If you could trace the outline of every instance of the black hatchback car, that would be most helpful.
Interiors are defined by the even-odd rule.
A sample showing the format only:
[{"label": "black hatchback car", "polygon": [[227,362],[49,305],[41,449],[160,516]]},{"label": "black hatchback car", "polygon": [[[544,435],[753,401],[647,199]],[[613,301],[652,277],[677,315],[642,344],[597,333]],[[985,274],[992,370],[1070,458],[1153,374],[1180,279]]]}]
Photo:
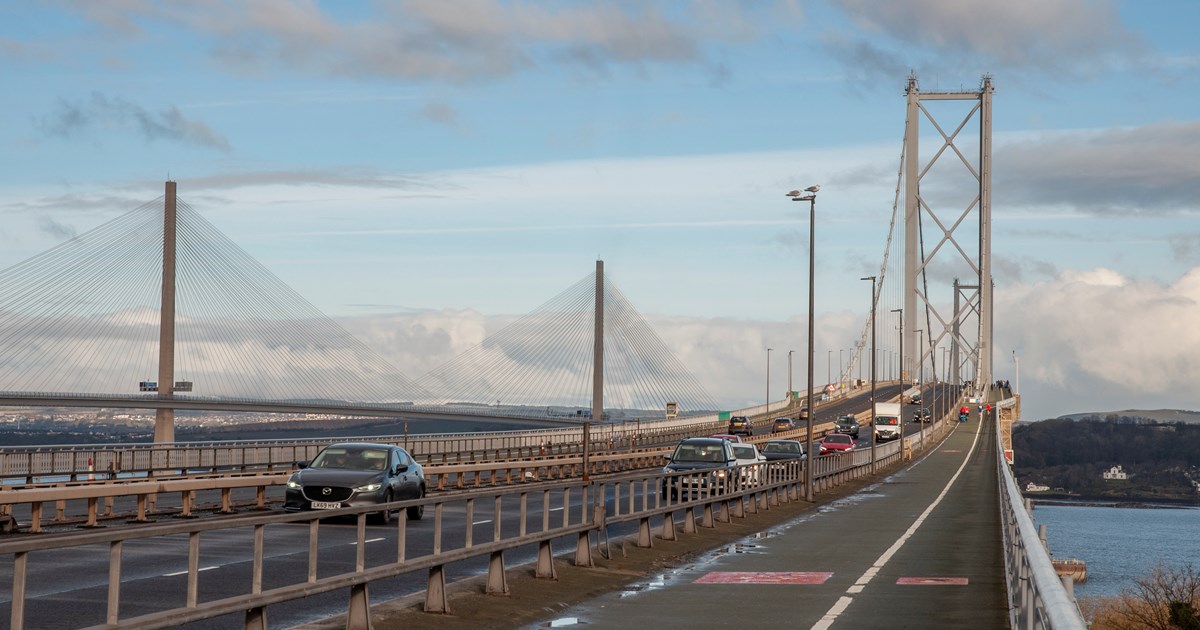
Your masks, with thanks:
[{"label": "black hatchback car", "polygon": [[728,433],[736,435],[738,434],[751,435],[753,434],[753,429],[749,418],[745,416],[732,416],[729,421],[728,429]]},{"label": "black hatchback car", "polygon": [[835,432],[849,435],[857,439],[859,435],[859,425],[855,416],[847,415],[838,418],[835,422]]},{"label": "black hatchback car", "polygon": [[[298,462],[299,469],[287,481],[284,509],[288,511],[322,510],[380,504],[398,501],[423,498],[427,489],[422,467],[402,447],[372,443],[336,443],[326,447],[310,462]],[[423,515],[423,506],[407,507],[407,515],[410,520],[420,520]],[[391,521],[391,511],[386,510],[379,513],[380,522],[387,523]]]}]

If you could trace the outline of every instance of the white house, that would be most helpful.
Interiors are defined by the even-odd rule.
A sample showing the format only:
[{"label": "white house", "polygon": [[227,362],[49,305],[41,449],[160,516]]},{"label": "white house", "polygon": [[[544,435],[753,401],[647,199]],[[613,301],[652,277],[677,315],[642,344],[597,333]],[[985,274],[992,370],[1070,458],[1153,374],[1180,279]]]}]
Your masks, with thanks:
[{"label": "white house", "polygon": [[1031,481],[1027,483],[1026,492],[1043,492],[1049,490],[1049,486],[1044,485],[1040,485]]},{"label": "white house", "polygon": [[1103,480],[1125,480],[1128,478],[1127,474],[1119,464],[1102,473]]}]

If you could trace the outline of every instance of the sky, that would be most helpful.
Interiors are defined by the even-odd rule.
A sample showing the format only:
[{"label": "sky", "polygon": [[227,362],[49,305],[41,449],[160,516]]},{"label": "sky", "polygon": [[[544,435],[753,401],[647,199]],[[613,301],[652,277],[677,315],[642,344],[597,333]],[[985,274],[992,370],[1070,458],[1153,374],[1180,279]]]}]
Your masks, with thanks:
[{"label": "sky", "polygon": [[[905,85],[911,73],[923,91],[977,90],[984,74],[994,82],[992,243],[995,322],[995,375],[1020,385],[1024,420],[1115,409],[1200,409],[1200,326],[1200,156],[1198,4],[1190,1],[1012,0],[575,1],[417,0],[386,2],[104,0],[0,4],[0,60],[5,84],[0,132],[0,269],[10,267],[160,196],[166,179],[178,182],[179,196],[279,278],[415,378],[468,350],[499,323],[532,311],[594,270],[595,260],[718,402],[735,408],[788,389],[788,351],[794,351],[796,387],[804,379],[807,336],[808,206],[789,202],[786,191],[821,183],[816,206],[814,379],[823,383],[855,346],[871,304],[860,277],[878,273],[892,212],[905,123]],[[940,146],[929,126],[922,127],[922,158]],[[934,268],[930,279],[948,296],[951,271]]]}]

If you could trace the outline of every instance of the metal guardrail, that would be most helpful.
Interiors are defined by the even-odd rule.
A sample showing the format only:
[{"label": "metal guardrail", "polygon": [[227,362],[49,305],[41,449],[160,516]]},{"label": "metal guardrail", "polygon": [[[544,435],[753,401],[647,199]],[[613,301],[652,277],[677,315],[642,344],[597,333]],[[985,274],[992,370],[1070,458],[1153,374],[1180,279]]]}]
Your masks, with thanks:
[{"label": "metal guardrail", "polygon": [[[33,484],[46,479],[75,481],[89,478],[173,474],[183,471],[202,472],[233,471],[284,472],[297,461],[310,459],[323,447],[335,441],[370,441],[402,446],[424,464],[478,461],[482,459],[507,459],[582,452],[584,426],[562,428],[447,434],[400,434],[384,436],[364,436],[317,440],[260,440],[217,442],[185,442],[149,444],[74,445],[0,448],[0,480]],[[590,424],[589,441],[595,451],[633,448],[650,444],[670,443],[689,436],[724,432],[727,427],[715,414],[669,420],[641,420]],[[734,413],[745,415],[764,414],[757,424],[758,428],[769,427],[772,416],[764,404]],[[775,414],[793,409],[786,400],[771,404]]]},{"label": "metal guardrail", "polygon": [[[398,510],[395,554],[366,553],[366,520],[373,507],[208,520],[22,538],[0,542],[0,554],[12,556],[11,630],[24,630],[31,563],[40,558],[37,551],[98,545],[108,546],[108,593],[103,623],[93,628],[163,628],[244,611],[246,628],[266,629],[266,606],[319,593],[350,589],[347,629],[370,628],[367,586],[370,582],[418,570],[428,570],[425,611],[448,612],[444,567],[456,561],[488,555],[487,593],[507,593],[503,552],[534,543],[538,546],[535,574],[542,578],[555,578],[551,540],[575,536],[575,565],[591,566],[591,533],[602,534],[611,524],[638,521],[637,545],[649,546],[652,518],[662,518],[662,538],[676,537],[675,516],[683,512],[683,533],[803,496],[804,465],[813,465],[814,491],[822,491],[897,462],[921,435],[877,447],[874,464],[867,450],[787,464],[767,463],[745,466],[729,474],[725,483],[711,484],[708,471],[693,473],[634,472],[587,481],[578,480],[462,492],[389,504]],[[160,546],[187,545],[185,605],[163,604],[160,610],[130,618],[121,618],[123,545],[148,538]],[[230,530],[243,530],[250,544],[244,546],[251,556],[246,563],[248,593],[200,601],[201,536],[213,531],[227,537]],[[286,579],[284,572],[269,573],[263,547],[267,528],[308,526],[308,571],[299,580],[268,586]],[[353,517],[357,523],[353,570],[321,576],[318,557],[321,520],[334,516]],[[473,526],[448,550],[444,516],[449,508],[465,513],[465,523],[472,523],[476,507],[490,505],[494,514],[491,541],[475,542]],[[425,519],[432,517],[432,527],[411,526],[405,508],[425,505]],[[931,445],[948,430],[946,422],[923,428]],[[408,550],[420,539],[432,552],[411,558]],[[695,488],[704,485],[700,493],[660,492],[661,488]],[[515,515],[501,509],[515,500],[520,507]],[[552,524],[551,512],[562,511],[560,522]],[[542,527],[530,529],[539,515]],[[611,495],[612,513],[606,513]],[[705,484],[687,482],[704,478]]]},{"label": "metal guardrail", "polygon": [[[1070,575],[1060,579],[1052,565],[1049,554],[1035,527],[1026,502],[1017,485],[1001,446],[1000,425],[997,421],[996,426],[997,449],[996,459],[1000,483],[1000,506],[1011,628],[1018,629],[1085,630],[1087,625],[1074,599]],[[997,404],[997,409],[1014,404],[1015,400],[1010,398]]]}]

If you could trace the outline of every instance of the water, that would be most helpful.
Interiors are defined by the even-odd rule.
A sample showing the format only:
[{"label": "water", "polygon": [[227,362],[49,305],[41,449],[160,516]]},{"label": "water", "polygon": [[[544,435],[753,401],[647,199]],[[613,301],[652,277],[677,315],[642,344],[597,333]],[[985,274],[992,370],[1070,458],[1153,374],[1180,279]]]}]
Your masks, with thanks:
[{"label": "water", "polygon": [[1047,541],[1053,558],[1076,558],[1086,561],[1088,580],[1075,585],[1076,596],[1117,596],[1123,588],[1132,588],[1136,580],[1147,575],[1156,563],[1162,562],[1165,566],[1180,568],[1190,563],[1200,570],[1200,508],[1124,508],[1093,506],[1057,506],[1037,505],[1031,513],[1036,524],[1047,526]]}]

